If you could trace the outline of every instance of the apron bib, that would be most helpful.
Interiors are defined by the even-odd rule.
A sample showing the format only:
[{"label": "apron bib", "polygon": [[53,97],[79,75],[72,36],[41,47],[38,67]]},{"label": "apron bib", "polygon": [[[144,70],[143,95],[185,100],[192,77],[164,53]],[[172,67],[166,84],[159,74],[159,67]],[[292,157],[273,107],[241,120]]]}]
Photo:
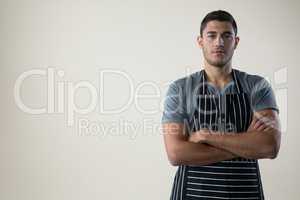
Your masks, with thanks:
[{"label": "apron bib", "polygon": [[[226,199],[234,199],[238,200],[247,199],[253,199],[264,200],[264,197],[258,163],[256,159],[247,159],[239,157],[232,159],[223,161],[208,165],[198,166],[180,165],[177,170],[172,189],[171,200],[193,200]],[[192,128],[192,132],[205,128],[216,131],[235,132],[238,134],[247,130],[252,120],[252,111],[250,105],[250,101],[247,93],[243,92],[241,85],[235,74],[235,70],[232,68],[232,75],[234,82],[236,92],[225,94],[227,93],[212,94],[208,92],[206,82],[207,78],[204,70],[200,72],[201,77],[200,82],[202,84],[199,90],[197,101],[197,107],[191,119]]]}]

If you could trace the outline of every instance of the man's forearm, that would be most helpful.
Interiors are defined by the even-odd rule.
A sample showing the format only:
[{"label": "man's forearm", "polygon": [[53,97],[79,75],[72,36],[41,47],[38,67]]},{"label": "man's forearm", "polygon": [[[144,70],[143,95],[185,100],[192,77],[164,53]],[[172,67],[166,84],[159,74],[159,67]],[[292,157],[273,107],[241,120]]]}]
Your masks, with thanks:
[{"label": "man's forearm", "polygon": [[180,141],[174,148],[170,160],[173,165],[205,165],[210,164],[224,160],[231,159],[237,157],[237,156],[225,150],[217,148],[207,144],[195,143],[187,141]]},{"label": "man's forearm", "polygon": [[275,138],[276,132],[272,131],[267,132],[255,131],[249,131],[251,132],[235,133],[211,134],[206,135],[206,138],[204,142],[211,145],[228,151],[238,156],[253,159],[268,158],[272,158],[276,157],[277,153],[277,148],[278,144],[276,144],[276,140]]}]

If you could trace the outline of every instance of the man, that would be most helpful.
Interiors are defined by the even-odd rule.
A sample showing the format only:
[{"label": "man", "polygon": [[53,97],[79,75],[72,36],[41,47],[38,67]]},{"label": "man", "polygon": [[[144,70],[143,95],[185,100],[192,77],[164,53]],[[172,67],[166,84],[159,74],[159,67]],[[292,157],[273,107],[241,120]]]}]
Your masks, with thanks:
[{"label": "man", "polygon": [[239,42],[236,23],[233,17],[226,11],[218,10],[207,14],[201,23],[200,34],[197,38],[197,42],[202,50],[204,58],[204,69],[172,82],[167,92],[162,119],[165,146],[168,158],[171,164],[178,167],[174,180],[172,191],[170,199],[175,200],[182,199],[186,200],[193,199],[264,199],[264,196],[259,167],[257,160],[266,158],[273,159],[277,156],[280,146],[280,130],[278,114],[279,110],[276,104],[274,93],[270,85],[263,77],[256,75],[251,75],[245,72],[232,68],[232,56]]}]

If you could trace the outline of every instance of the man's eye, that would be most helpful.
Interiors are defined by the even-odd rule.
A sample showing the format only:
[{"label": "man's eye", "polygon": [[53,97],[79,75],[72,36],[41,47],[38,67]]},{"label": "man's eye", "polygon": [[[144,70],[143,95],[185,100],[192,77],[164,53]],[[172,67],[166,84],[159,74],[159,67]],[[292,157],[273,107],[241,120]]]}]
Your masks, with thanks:
[{"label": "man's eye", "polygon": [[230,34],[225,34],[225,38],[232,38],[232,35]]}]

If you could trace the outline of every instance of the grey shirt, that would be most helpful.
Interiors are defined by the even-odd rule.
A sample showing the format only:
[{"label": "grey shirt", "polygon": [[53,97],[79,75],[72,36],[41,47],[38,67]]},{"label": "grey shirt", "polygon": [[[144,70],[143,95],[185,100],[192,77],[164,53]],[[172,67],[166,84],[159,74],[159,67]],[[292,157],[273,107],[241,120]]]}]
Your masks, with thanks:
[{"label": "grey shirt", "polygon": [[[200,84],[201,70],[196,72],[182,78],[177,79],[171,83],[167,91],[166,96],[164,103],[164,109],[161,120],[162,123],[169,122],[190,122],[197,105],[196,101]],[[268,108],[273,109],[279,112],[275,97],[274,92],[270,84],[267,80],[262,77],[258,75],[252,75],[242,71],[235,69],[235,73],[236,77],[240,82],[243,92],[247,93],[251,104],[251,108],[253,112]],[[208,91],[211,94],[218,95],[222,95],[230,93],[237,93],[234,81],[232,79],[222,90],[218,90],[215,86],[206,82]]]}]

